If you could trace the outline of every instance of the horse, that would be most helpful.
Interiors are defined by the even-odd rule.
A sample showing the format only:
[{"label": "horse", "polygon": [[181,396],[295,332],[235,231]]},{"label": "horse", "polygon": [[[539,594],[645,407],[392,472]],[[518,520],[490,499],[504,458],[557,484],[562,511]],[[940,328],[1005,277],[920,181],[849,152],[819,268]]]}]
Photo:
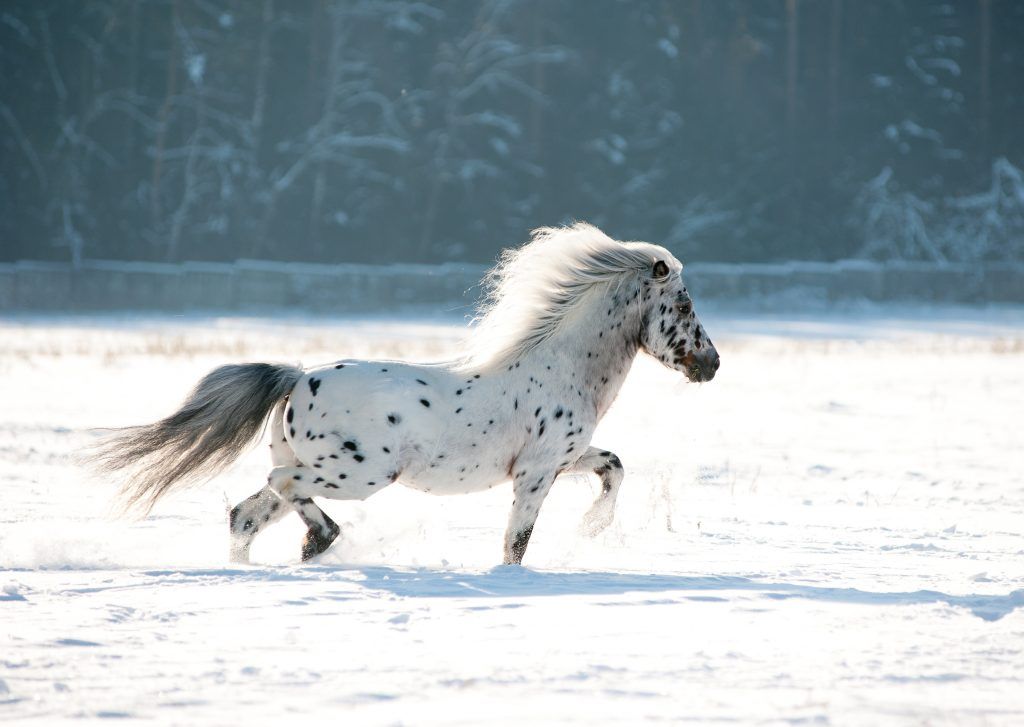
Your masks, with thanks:
[{"label": "horse", "polygon": [[503,252],[484,280],[485,291],[462,355],[438,364],[346,359],[308,369],[269,362],[223,365],[203,377],[178,411],[155,423],[118,430],[92,456],[101,472],[129,474],[120,494],[125,506],[150,509],[164,494],[219,473],[261,436],[269,417],[272,466],[264,487],[229,510],[230,559],[246,563],[255,536],[293,510],[308,528],[299,552],[304,562],[328,550],[341,528],[316,504],[315,498],[362,501],[396,482],[432,494],[458,494],[486,490],[511,479],[514,497],[504,539],[504,564],[521,564],[541,507],[556,478],[562,473],[594,473],[601,479],[601,492],[584,517],[583,531],[593,536],[613,522],[615,501],[625,472],[614,452],[589,444],[596,427],[614,400],[638,352],[645,352],[694,383],[712,380],[721,360],[698,318],[682,277],[682,264],[663,247],[643,242],[619,242],[587,223],[536,229],[526,244]]}]

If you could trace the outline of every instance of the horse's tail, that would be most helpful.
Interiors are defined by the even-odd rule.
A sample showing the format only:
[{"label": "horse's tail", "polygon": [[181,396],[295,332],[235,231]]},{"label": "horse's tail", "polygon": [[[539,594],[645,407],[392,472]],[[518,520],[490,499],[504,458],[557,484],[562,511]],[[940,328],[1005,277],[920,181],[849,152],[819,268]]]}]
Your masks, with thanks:
[{"label": "horse's tail", "polygon": [[87,456],[96,470],[107,473],[123,472],[129,476],[120,492],[125,510],[141,504],[146,512],[167,492],[212,476],[234,461],[261,432],[273,407],[290,393],[303,372],[295,366],[260,363],[222,366],[208,373],[197,385],[177,412],[152,424],[120,429]]}]

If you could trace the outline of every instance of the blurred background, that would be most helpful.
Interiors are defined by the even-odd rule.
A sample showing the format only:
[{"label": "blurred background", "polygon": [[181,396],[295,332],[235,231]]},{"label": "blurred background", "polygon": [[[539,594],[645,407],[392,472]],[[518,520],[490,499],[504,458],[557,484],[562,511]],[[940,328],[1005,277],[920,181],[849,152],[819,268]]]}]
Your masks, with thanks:
[{"label": "blurred background", "polygon": [[619,238],[662,242],[687,261],[744,262],[859,259],[993,264],[1024,260],[1024,3],[1016,0],[631,0],[88,0],[3,0],[0,26],[0,260],[232,261],[240,258],[316,262],[490,263],[500,248],[523,241],[531,228],[585,218]]}]

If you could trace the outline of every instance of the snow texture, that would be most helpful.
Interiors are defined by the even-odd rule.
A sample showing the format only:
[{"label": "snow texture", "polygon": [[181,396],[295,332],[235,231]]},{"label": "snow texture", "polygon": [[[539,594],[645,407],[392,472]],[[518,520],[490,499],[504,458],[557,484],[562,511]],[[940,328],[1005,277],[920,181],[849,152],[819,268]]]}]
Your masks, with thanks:
[{"label": "snow texture", "polygon": [[522,568],[497,566],[511,494],[508,484],[479,495],[439,498],[394,486],[363,503],[323,503],[343,530],[338,543],[311,566],[297,563],[303,526],[291,516],[255,542],[253,567],[228,565],[225,508],[262,486],[268,458],[262,445],[213,482],[162,502],[148,519],[128,522],[110,514],[115,483],[89,480],[72,456],[97,437],[92,428],[150,421],[171,411],[201,374],[226,361],[275,360],[312,364],[344,356],[443,357],[455,351],[461,327],[449,320],[7,317],[0,328],[0,722],[44,718],[48,724],[110,718],[137,721],[250,724],[313,717],[359,724],[465,724],[690,722],[888,724],[1020,724],[1024,717],[1024,518],[1021,413],[1024,407],[1024,309],[879,309],[855,313],[791,317],[700,311],[723,359],[714,383],[697,386],[641,357],[594,441],[619,453],[627,470],[614,525],[593,540],[576,531],[598,485],[582,476],[559,481],[544,506]]}]

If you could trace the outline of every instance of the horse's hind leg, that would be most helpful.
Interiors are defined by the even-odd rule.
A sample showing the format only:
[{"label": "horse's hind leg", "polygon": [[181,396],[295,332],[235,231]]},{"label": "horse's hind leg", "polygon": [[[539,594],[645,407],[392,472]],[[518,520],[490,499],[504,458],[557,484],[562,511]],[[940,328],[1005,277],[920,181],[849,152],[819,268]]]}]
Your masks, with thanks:
[{"label": "horse's hind leg", "polygon": [[[332,472],[315,463],[312,468],[297,466],[274,467],[268,479],[268,485],[279,497],[297,511],[308,529],[302,548],[302,559],[307,560],[325,551],[338,536],[340,529],[313,501],[313,497],[323,497],[336,500],[364,500],[395,482],[401,473],[396,458],[374,458],[370,463],[366,463],[367,457],[360,452],[343,446],[342,453],[334,459],[348,458],[351,465],[340,465],[346,467],[347,472],[339,472],[337,467]],[[328,461],[324,456],[319,460]]]},{"label": "horse's hind leg", "polygon": [[297,498],[291,502],[307,527],[307,533],[303,541],[301,551],[301,557],[304,562],[326,551],[338,536],[340,532],[340,527],[309,498]]},{"label": "horse's hind leg", "polygon": [[569,472],[593,472],[601,478],[602,490],[597,499],[585,515],[581,528],[582,533],[592,537],[604,530],[613,521],[615,504],[620,485],[624,477],[624,471],[621,461],[614,453],[590,446]]},{"label": "horse's hind leg", "polygon": [[271,440],[270,447],[273,466],[266,486],[233,508],[229,517],[231,544],[230,554],[233,561],[248,562],[250,546],[258,532],[277,521],[294,508],[308,528],[301,551],[302,559],[307,560],[325,551],[338,536],[340,529],[308,496],[296,491],[295,485],[314,476],[311,470],[302,466],[284,435],[284,414],[287,400],[278,405],[271,416]]},{"label": "horse's hind leg", "polygon": [[229,513],[230,559],[234,562],[246,563],[249,559],[249,551],[254,538],[260,531],[285,515],[291,509],[268,486],[259,491],[236,505]]},{"label": "horse's hind leg", "polygon": [[325,551],[333,542],[340,532],[339,526],[317,506],[307,492],[308,480],[315,477],[312,470],[299,466],[279,466],[272,469],[268,479],[268,488],[278,497],[296,510],[307,527],[307,533],[304,539],[301,551],[302,560],[307,560]]},{"label": "horse's hind leg", "polygon": [[[260,531],[280,519],[290,511],[289,503],[283,501],[268,485],[235,506],[229,514],[230,557],[233,562],[248,562],[251,544]],[[270,447],[273,466],[300,466],[284,435],[283,423],[284,411],[287,399],[278,405],[271,416],[271,438]]]}]

